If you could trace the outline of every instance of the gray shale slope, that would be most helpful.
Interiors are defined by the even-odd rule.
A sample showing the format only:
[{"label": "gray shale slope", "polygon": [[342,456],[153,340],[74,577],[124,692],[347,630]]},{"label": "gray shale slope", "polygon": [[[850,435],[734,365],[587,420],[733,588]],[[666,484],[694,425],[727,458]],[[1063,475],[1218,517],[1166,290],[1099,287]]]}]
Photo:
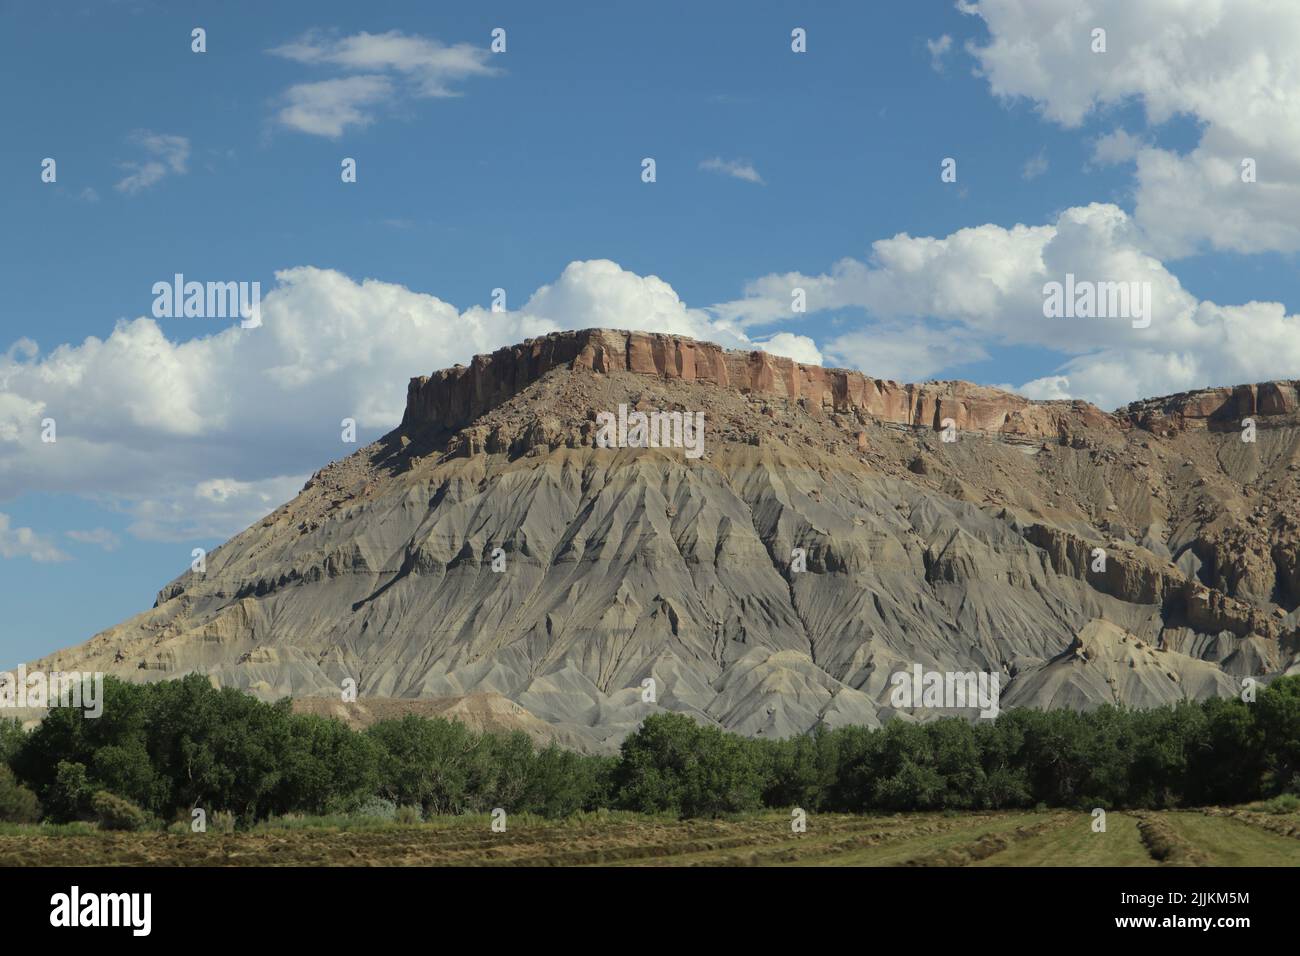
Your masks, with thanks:
[{"label": "gray shale slope", "polygon": [[[1218,388],[1138,403],[1110,414],[1082,402],[1040,402],[959,381],[905,385],[666,335],[590,329],[541,337],[410,383],[404,422],[385,438],[317,472],[297,497],[208,555],[205,574],[184,574],[162,590],[153,609],[29,666],[50,670],[99,670],[141,682],[203,672],[216,683],[359,722],[409,709],[449,714],[479,727],[512,728],[588,750],[610,750],[650,712],[671,709],[746,735],[781,737],[810,729],[921,716],[890,708],[890,675],[919,663],[927,671],[1000,673],[1003,707],[1147,706],[1239,692],[1242,677],[1268,678],[1296,667],[1300,581],[1300,397],[1296,381]],[[596,413],[632,409],[705,412],[704,456],[693,460],[676,448],[595,448]],[[339,688],[353,678],[360,701],[343,705]],[[792,549],[806,550],[807,571],[793,570]],[[1256,441],[1241,441],[1244,418],[1256,422]],[[643,683],[652,677],[658,701],[643,702]]]}]

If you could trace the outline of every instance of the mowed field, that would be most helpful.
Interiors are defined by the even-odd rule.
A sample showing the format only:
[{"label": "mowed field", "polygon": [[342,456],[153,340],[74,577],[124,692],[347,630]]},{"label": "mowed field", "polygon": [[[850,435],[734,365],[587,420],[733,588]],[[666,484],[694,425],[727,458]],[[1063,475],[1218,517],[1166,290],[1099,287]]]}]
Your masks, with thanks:
[{"label": "mowed field", "polygon": [[489,817],[464,817],[413,825],[299,820],[233,833],[120,833],[78,829],[6,828],[0,835],[0,865],[262,866],[573,866],[598,865],[714,866],[801,865],[832,866],[1300,866],[1300,814],[1267,814],[1244,809],[1107,813],[1105,832],[1094,832],[1091,814],[1064,811],[852,816],[809,814],[806,833],[792,833],[789,816],[768,813],[735,819],[678,821],[616,813],[589,814],[560,822],[529,818],[508,819],[505,832],[492,832]]}]

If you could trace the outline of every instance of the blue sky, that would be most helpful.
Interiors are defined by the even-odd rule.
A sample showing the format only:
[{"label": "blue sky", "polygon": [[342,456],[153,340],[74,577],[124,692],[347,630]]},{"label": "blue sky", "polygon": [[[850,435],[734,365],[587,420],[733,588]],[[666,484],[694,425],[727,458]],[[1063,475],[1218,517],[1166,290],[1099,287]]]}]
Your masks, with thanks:
[{"label": "blue sky", "polygon": [[[82,640],[146,607],[198,547],[210,548],[293,494],[311,471],[353,449],[339,443],[338,420],[354,414],[364,442],[395,426],[407,379],[547,328],[610,324],[683,332],[904,379],[957,377],[1018,388],[1033,397],[1081,396],[1110,407],[1144,394],[1300,374],[1294,334],[1300,130],[1293,108],[1300,20],[1245,0],[1229,20],[1199,0],[1171,4],[1161,20],[1108,1],[658,3],[99,3],[0,4],[0,58],[11,81],[0,85],[7,134],[0,143],[0,268],[6,294],[0,326],[0,655],[13,662]],[[1145,337],[1123,325],[1052,327],[1039,310],[1042,280],[1068,270],[1103,280],[1151,279],[1159,320]],[[261,282],[268,326],[243,333],[216,319],[151,319],[152,285],[179,272],[192,279]],[[1244,187],[1232,178],[1243,155],[1259,160],[1259,181]],[[809,288],[809,313],[789,314],[791,287]],[[494,287],[507,290],[507,316],[485,314]],[[40,444],[39,421],[58,420],[60,443]],[[1090,50],[1090,29],[1104,24],[1110,49]],[[340,182],[342,158],[357,160],[357,183]],[[487,51],[495,27],[506,29],[506,53]],[[943,158],[957,159],[957,182],[940,182]],[[207,53],[191,52],[192,28],[206,29]],[[791,51],[792,28],[807,30],[807,53]],[[41,182],[42,158],[57,160],[57,182]],[[642,158],[655,158],[657,182],[641,182]]]}]

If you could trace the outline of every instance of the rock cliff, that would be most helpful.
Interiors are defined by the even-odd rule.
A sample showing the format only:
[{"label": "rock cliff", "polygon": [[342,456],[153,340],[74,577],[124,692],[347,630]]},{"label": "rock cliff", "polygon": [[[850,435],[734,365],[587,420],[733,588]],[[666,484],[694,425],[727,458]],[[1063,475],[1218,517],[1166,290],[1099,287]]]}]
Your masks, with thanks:
[{"label": "rock cliff", "polygon": [[427,425],[444,428],[462,428],[514,396],[555,368],[587,369],[600,374],[620,371],[734,390],[744,395],[800,402],[804,407],[834,412],[855,412],[884,423],[939,428],[945,419],[952,419],[956,428],[1030,438],[1061,437],[1071,426],[1118,427],[1120,423],[1086,402],[1035,402],[1004,391],[960,381],[905,384],[872,378],[858,371],[811,366],[763,351],[736,351],[681,336],[602,329],[559,332],[475,357],[470,364],[411,379],[402,430],[413,431]]}]

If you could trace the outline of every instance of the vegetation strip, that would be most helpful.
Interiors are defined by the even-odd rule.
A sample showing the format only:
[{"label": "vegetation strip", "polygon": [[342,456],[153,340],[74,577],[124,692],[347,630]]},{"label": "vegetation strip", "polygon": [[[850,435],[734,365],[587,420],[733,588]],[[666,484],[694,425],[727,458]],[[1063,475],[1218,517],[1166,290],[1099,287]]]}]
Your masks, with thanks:
[{"label": "vegetation strip", "polygon": [[[333,821],[343,831],[386,823],[415,824],[493,813],[512,835],[502,839],[482,821],[437,831],[445,852],[499,858],[529,820],[570,818],[584,813],[632,812],[665,820],[716,818],[767,810],[813,814],[934,811],[979,812],[1041,808],[1161,810],[1190,805],[1240,804],[1270,796],[1275,806],[1300,784],[1300,747],[1296,746],[1300,677],[1281,677],[1259,692],[1256,702],[1217,698],[1147,711],[1102,708],[1086,712],[1015,709],[977,725],[951,717],[918,724],[892,721],[879,730],[851,726],[783,739],[747,739],[674,713],[651,713],[612,756],[586,755],[552,745],[538,749],[525,734],[476,733],[460,723],[410,714],[356,731],[334,718],[293,712],[288,699],[272,705],[192,674],[181,680],[137,685],[106,679],[102,719],[74,707],[54,707],[33,731],[0,719],[0,824],[87,822],[109,831],[168,830],[186,838],[201,828],[223,833],[271,824],[280,829]],[[705,852],[745,849],[743,834],[705,829],[690,836]],[[529,839],[563,848],[563,837],[538,831]],[[1146,844],[1166,852],[1159,831]]]},{"label": "vegetation strip", "polygon": [[1064,815],[1054,815],[1051,819],[1029,826],[1016,826],[1013,831],[987,833],[974,840],[907,860],[899,865],[908,866],[964,866],[988,858],[1006,850],[1013,844],[1064,827],[1070,818]]},{"label": "vegetation strip", "polygon": [[1205,854],[1188,843],[1171,828],[1167,822],[1155,814],[1147,812],[1134,813],[1138,820],[1138,829],[1143,842],[1152,858],[1165,865],[1188,866],[1207,865],[1209,861]]},{"label": "vegetation strip", "polygon": [[1300,816],[1282,816],[1247,808],[1232,808],[1211,807],[1200,810],[1207,816],[1231,818],[1247,824],[1255,828],[1264,830],[1281,836],[1300,839]]}]

